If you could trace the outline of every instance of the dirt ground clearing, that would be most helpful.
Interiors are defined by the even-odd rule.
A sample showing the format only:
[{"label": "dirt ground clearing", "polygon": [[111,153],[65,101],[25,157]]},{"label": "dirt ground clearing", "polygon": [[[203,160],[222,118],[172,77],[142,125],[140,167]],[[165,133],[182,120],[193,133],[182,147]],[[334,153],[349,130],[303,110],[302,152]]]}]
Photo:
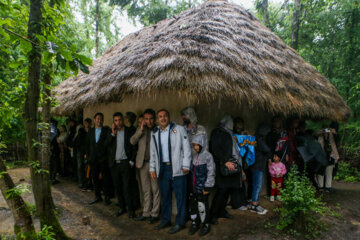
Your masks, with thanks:
[{"label": "dirt ground clearing", "polygon": [[[174,235],[169,235],[166,230],[158,231],[154,230],[155,225],[151,225],[146,222],[136,222],[128,218],[126,214],[120,217],[115,217],[116,208],[113,198],[111,206],[105,206],[101,203],[92,206],[86,205],[93,197],[93,192],[81,192],[76,184],[66,179],[60,179],[61,182],[52,188],[54,200],[56,205],[60,211],[60,220],[64,229],[69,236],[75,239],[95,239],[99,240],[116,239],[198,239],[198,235],[190,236],[187,234],[188,228]],[[340,213],[342,217],[329,217],[325,220],[331,224],[328,231],[324,233],[323,239],[344,239],[348,240],[353,239],[360,239],[360,184],[336,182],[333,186],[338,190],[330,194],[324,195],[324,199],[332,209]],[[247,211],[243,211],[228,209],[230,213],[236,217],[232,220],[224,219],[219,219],[219,225],[212,226],[212,230],[210,234],[204,237],[204,239],[262,239],[292,239],[287,237],[275,237],[269,231],[265,229],[265,224],[270,221],[273,222],[277,219],[277,213],[272,210],[280,203],[273,204],[263,198],[261,201],[262,205],[270,211],[264,217]],[[13,220],[12,215],[3,197],[0,195],[0,233],[7,235],[13,235]],[[9,171],[16,185],[20,183],[30,185],[30,176],[28,168],[18,168]],[[34,200],[31,193],[25,193],[23,196],[28,203],[34,204]],[[85,215],[89,218],[90,224],[86,225],[82,222]],[[35,223],[38,230],[39,228],[39,222],[35,217]]]}]

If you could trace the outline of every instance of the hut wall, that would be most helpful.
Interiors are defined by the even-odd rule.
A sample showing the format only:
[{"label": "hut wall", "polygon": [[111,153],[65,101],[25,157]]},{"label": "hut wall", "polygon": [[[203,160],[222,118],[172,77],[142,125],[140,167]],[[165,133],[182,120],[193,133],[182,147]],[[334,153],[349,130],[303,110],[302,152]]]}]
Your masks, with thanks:
[{"label": "hut wall", "polygon": [[170,113],[171,120],[179,124],[182,124],[180,113],[182,109],[188,106],[193,106],[197,112],[199,124],[204,125],[209,133],[215,127],[225,113],[231,114],[234,118],[239,116],[244,119],[246,128],[250,133],[254,133],[257,125],[261,122],[270,122],[272,115],[265,111],[260,109],[256,110],[249,110],[249,106],[236,104],[232,101],[222,100],[213,101],[209,103],[188,100],[183,96],[181,96],[176,93],[168,93],[164,94],[158,94],[155,96],[128,96],[121,102],[114,102],[87,106],[84,110],[84,118],[89,117],[92,119],[96,112],[102,112],[104,115],[104,125],[112,126],[112,113],[119,111],[123,113],[131,111],[139,115],[147,108],[151,108],[156,111],[162,108],[166,108]]}]

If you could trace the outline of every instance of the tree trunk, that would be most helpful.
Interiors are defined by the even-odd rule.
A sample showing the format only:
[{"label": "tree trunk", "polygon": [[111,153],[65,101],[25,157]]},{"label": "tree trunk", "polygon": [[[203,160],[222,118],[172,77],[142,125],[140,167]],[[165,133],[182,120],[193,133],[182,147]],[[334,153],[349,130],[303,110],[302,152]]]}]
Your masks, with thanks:
[{"label": "tree trunk", "polygon": [[[52,227],[52,231],[56,234],[56,239],[67,239],[58,221],[54,212],[54,206],[51,195],[48,172],[43,169],[48,170],[48,161],[47,164],[44,157],[39,162],[38,135],[37,121],[38,122],[37,114],[40,92],[41,66],[41,49],[36,35],[41,35],[42,17],[41,8],[42,0],[30,0],[30,9],[28,29],[28,39],[32,41],[32,50],[29,55],[28,83],[28,87],[26,95],[24,120],[25,124],[27,149],[28,149],[28,159],[31,164],[31,176],[33,192],[36,205],[36,209],[39,215],[41,226],[47,225]],[[47,139],[46,131],[44,131],[43,139]],[[49,100],[44,92],[45,99]],[[43,111],[46,111],[46,103]],[[43,150],[43,154],[47,154]]]},{"label": "tree trunk", "polygon": [[51,231],[55,233],[56,239],[68,239],[59,222],[57,216],[54,203],[52,198],[50,180],[49,172],[50,170],[50,157],[51,159],[50,144],[51,135],[50,128],[50,113],[51,105],[50,94],[51,74],[52,64],[50,64],[44,76],[43,81],[43,105],[42,114],[43,118],[42,137],[42,142],[41,157],[40,168],[47,171],[42,171],[35,174],[35,182],[33,182],[34,195],[36,203],[36,208],[40,219],[41,227],[44,227],[45,225],[53,227]]},{"label": "tree trunk", "polygon": [[301,0],[295,0],[294,5],[294,10],[292,19],[292,23],[291,42],[291,47],[297,50],[298,48],[298,43],[299,33],[300,23],[301,5]]},{"label": "tree trunk", "polygon": [[96,15],[95,32],[95,41],[96,57],[100,56],[99,55],[99,16],[100,18],[99,14],[99,10],[100,6],[98,5],[100,4],[99,0],[96,0]]},{"label": "tree trunk", "polygon": [[268,0],[263,0],[262,4],[262,8],[263,14],[265,24],[269,29],[270,27],[269,15],[268,6]]},{"label": "tree trunk", "polygon": [[2,159],[0,159],[0,189],[4,197],[4,198],[12,213],[14,218],[14,231],[18,239],[37,239],[35,230],[32,219],[31,214],[28,208],[21,195],[8,198],[6,197],[8,190],[13,189],[15,186],[10,176],[6,171],[6,167]]}]

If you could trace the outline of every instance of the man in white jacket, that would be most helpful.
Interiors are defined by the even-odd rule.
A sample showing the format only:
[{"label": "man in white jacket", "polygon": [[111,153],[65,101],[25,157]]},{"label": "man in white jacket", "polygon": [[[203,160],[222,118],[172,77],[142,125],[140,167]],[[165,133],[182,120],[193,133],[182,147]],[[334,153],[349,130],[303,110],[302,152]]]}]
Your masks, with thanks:
[{"label": "man in white jacket", "polygon": [[159,124],[160,125],[153,130],[150,145],[150,174],[153,179],[158,178],[161,196],[162,207],[161,208],[162,219],[160,224],[155,228],[159,230],[171,226],[172,206],[172,190],[174,191],[176,199],[177,213],[175,224],[168,232],[172,234],[181,230],[185,227],[186,215],[186,196],[187,190],[186,175],[189,173],[191,160],[191,151],[189,139],[185,128],[170,121],[170,114],[166,109],[162,109],[157,112],[157,119]]}]

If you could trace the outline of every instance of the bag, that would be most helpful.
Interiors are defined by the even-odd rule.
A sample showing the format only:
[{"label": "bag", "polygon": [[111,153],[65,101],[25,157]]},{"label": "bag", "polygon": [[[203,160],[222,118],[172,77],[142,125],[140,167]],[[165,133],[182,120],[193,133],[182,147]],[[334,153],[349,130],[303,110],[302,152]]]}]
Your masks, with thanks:
[{"label": "bag", "polygon": [[230,162],[234,163],[235,166],[235,170],[234,171],[230,171],[224,163],[220,168],[220,173],[224,176],[231,176],[236,174],[241,173],[241,167],[239,163],[238,163],[236,159],[233,158],[229,160]]}]

